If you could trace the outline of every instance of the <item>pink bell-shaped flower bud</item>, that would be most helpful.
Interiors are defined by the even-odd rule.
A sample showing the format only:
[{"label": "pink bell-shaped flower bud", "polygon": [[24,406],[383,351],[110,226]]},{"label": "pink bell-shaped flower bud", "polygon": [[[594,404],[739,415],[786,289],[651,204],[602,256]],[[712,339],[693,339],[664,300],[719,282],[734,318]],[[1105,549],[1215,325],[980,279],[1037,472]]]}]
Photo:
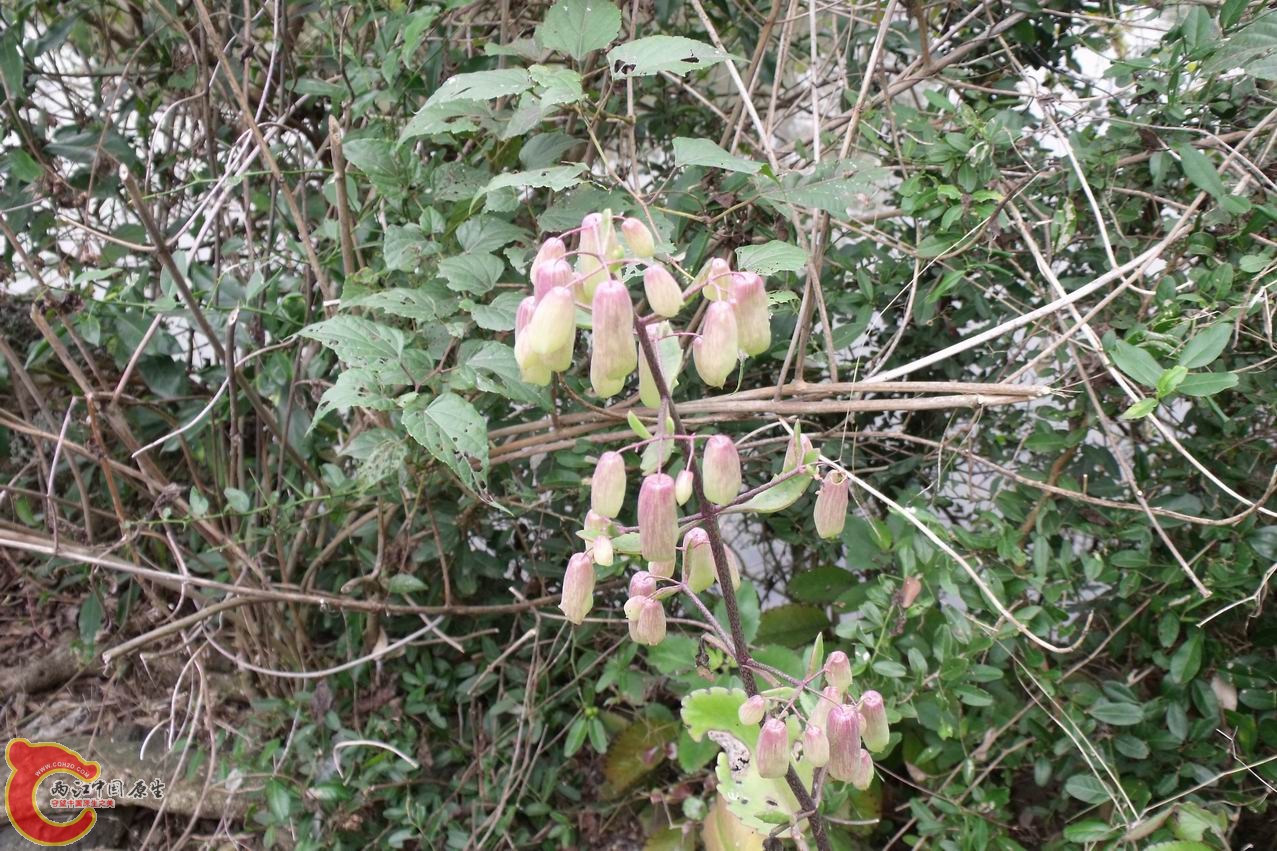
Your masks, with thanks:
[{"label": "pink bell-shaped flower bud", "polygon": [[610,243],[614,241],[612,221],[598,213],[591,213],[584,217],[578,239],[577,271],[585,300],[592,299],[598,285],[609,278],[607,260],[610,250]]},{"label": "pink bell-shaped flower bud", "polygon": [[654,312],[663,317],[673,317],[679,313],[683,305],[683,294],[677,282],[664,266],[655,263],[648,266],[644,273],[644,292],[649,305]]},{"label": "pink bell-shaped flower bud", "polygon": [[874,772],[874,766],[871,756],[867,750],[860,748],[856,754],[852,769],[851,776],[847,779],[853,787],[861,791],[867,790],[872,783]]},{"label": "pink bell-shaped flower bud", "polygon": [[711,587],[717,577],[708,533],[702,527],[692,527],[683,537],[683,580],[693,593],[700,593]]},{"label": "pink bell-shaped flower bud", "polygon": [[845,693],[852,683],[852,670],[849,657],[843,651],[837,650],[829,654],[825,662],[824,671],[826,683],[834,687],[841,693]]},{"label": "pink bell-shaped flower bud", "polygon": [[530,334],[528,328],[534,314],[536,303],[534,296],[527,296],[520,304],[516,312],[515,343],[515,359],[520,371],[520,376],[526,383],[542,386],[549,385],[552,373],[544,358],[532,349]]},{"label": "pink bell-shaped flower bud", "polygon": [[817,768],[825,766],[829,762],[830,751],[827,737],[822,727],[809,723],[806,727],[803,734],[803,751],[806,758],[811,765]]},{"label": "pink bell-shaped flower bud", "polygon": [[737,321],[739,342],[740,349],[748,355],[759,355],[767,351],[771,345],[771,334],[767,295],[763,279],[755,273],[735,273],[732,277],[732,302]]},{"label": "pink bell-shaped flower bud", "polygon": [[675,561],[672,559],[667,561],[652,561],[648,562],[648,570],[653,576],[666,579],[672,578],[674,574]]},{"label": "pink bell-shaped flower bud", "polygon": [[627,217],[622,221],[621,228],[622,234],[633,256],[643,258],[650,258],[655,253],[655,245],[653,235],[644,223],[635,217]]},{"label": "pink bell-shaped flower bud", "polygon": [[711,502],[720,507],[731,503],[740,493],[742,478],[740,458],[734,441],[725,435],[714,435],[708,440],[704,449],[701,467],[705,497]]},{"label": "pink bell-shaped flower bud", "polygon": [[570,287],[573,281],[574,273],[572,267],[566,260],[560,258],[551,260],[533,266],[532,277],[535,298],[538,302],[551,290],[556,287]]},{"label": "pink bell-shaped flower bud", "polygon": [[694,475],[690,469],[683,469],[675,478],[675,491],[676,501],[679,506],[685,505],[692,495],[694,487]]},{"label": "pink bell-shaped flower bud", "polygon": [[577,625],[581,624],[592,608],[595,579],[594,565],[590,556],[584,553],[578,553],[573,555],[569,561],[564,578],[560,608],[569,621]]},{"label": "pink bell-shaped flower bud", "polygon": [[827,720],[831,710],[842,704],[843,692],[831,685],[827,685],[822,690],[815,706],[809,716],[809,722],[818,726],[827,731],[829,726]]},{"label": "pink bell-shaped flower bud", "polygon": [[789,472],[797,467],[813,449],[813,445],[809,437],[805,435],[793,435],[789,441],[782,466],[782,472]]},{"label": "pink bell-shaped flower bud", "polygon": [[826,730],[830,752],[828,767],[831,775],[838,780],[849,781],[855,774],[860,747],[860,720],[855,708],[845,705],[840,705],[833,708],[829,713]]},{"label": "pink bell-shaped flower bud", "polygon": [[630,597],[649,597],[654,595],[657,589],[658,585],[655,577],[646,571],[638,571],[630,579],[628,590]]},{"label": "pink bell-shaped flower bud", "polygon": [[638,520],[641,554],[647,560],[660,563],[670,563],[671,576],[676,552],[678,528],[673,479],[665,473],[657,472],[645,477],[640,489],[638,509]]},{"label": "pink bell-shaped flower bud", "polygon": [[763,725],[758,737],[754,758],[755,769],[760,777],[771,779],[784,777],[788,770],[790,753],[788,730],[786,724],[778,718],[769,718]]},{"label": "pink bell-shaped flower bud", "polygon": [[738,363],[738,335],[735,314],[727,301],[715,301],[707,310],[702,323],[700,335],[692,344],[695,367],[702,380],[709,386],[721,388]]},{"label": "pink bell-shaped flower bud", "polygon": [[905,579],[899,592],[899,603],[902,610],[907,609],[914,603],[921,592],[922,588],[922,582],[915,576],[908,576]]},{"label": "pink bell-shaped flower bud", "polygon": [[605,398],[616,394],[628,376],[637,367],[637,351],[633,325],[634,319],[632,303],[627,288],[619,282],[607,279],[596,288],[592,303],[593,332],[592,336],[591,379],[596,393]]},{"label": "pink bell-shaped flower bud", "polygon": [[766,699],[760,695],[753,695],[741,704],[738,710],[738,719],[744,726],[754,726],[759,724],[765,715],[766,707]]},{"label": "pink bell-shaped flower bud", "polygon": [[662,603],[651,597],[644,597],[633,632],[633,637],[636,642],[650,646],[658,645],[664,640],[666,633],[666,616]]},{"label": "pink bell-shaped flower bud", "polygon": [[558,237],[550,237],[543,241],[534,258],[532,265],[533,273],[538,266],[557,260],[564,259],[567,251],[566,246],[562,239]]},{"label": "pink bell-shaped flower bud", "polygon": [[730,264],[722,258],[713,258],[701,269],[693,283],[693,287],[703,285],[701,292],[706,299],[711,301],[726,300],[730,297],[731,281],[731,271]]},{"label": "pink bell-shaped flower bud", "polygon": [[631,596],[627,600],[623,607],[625,615],[630,624],[630,633],[632,639],[634,635],[634,627],[642,610],[643,602],[648,598],[644,596]]},{"label": "pink bell-shaped flower bud", "polygon": [[606,451],[599,457],[591,479],[591,510],[606,517],[613,518],[617,517],[623,505],[627,486],[625,463],[623,456],[616,451]]},{"label": "pink bell-shaped flower bud", "polygon": [[610,534],[611,530],[611,519],[591,509],[587,512],[584,524],[585,535],[589,540],[603,534]]},{"label": "pink bell-shaped flower bud", "polygon": [[881,694],[874,690],[867,690],[862,695],[859,704],[859,712],[863,720],[862,735],[865,747],[874,752],[884,751],[889,742],[890,735],[884,700]]},{"label": "pink bell-shaped flower bud", "polygon": [[556,354],[566,345],[570,345],[575,335],[575,304],[571,289],[567,287],[554,287],[536,305],[533,315],[526,329],[532,350],[543,358]]},{"label": "pink bell-shaped flower bud", "polygon": [[592,553],[595,564],[602,566],[609,566],[613,564],[614,558],[614,549],[612,543],[611,538],[605,535],[600,535],[592,540]]},{"label": "pink bell-shaped flower bud", "polygon": [[842,533],[846,520],[849,495],[849,480],[841,471],[832,470],[824,478],[814,506],[814,520],[818,536],[824,539],[833,539]]}]

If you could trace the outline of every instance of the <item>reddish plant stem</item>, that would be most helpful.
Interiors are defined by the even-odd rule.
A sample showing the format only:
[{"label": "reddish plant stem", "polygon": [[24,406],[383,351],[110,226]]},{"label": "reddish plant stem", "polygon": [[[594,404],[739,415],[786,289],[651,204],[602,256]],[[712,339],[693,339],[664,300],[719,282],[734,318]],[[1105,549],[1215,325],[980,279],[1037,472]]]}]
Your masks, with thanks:
[{"label": "reddish plant stem", "polygon": [[[694,457],[689,457],[689,466],[693,474],[693,492],[701,509],[702,527],[706,530],[728,619],[738,669],[747,694],[751,696],[760,693],[752,670],[753,661],[750,655],[748,641],[744,633],[738,605],[735,597],[725,549],[718,521],[719,510],[704,495],[699,461]],[[657,390],[672,420],[676,436],[684,437],[690,436],[683,426],[662,371],[660,360],[648,335],[645,321],[636,315],[635,328],[643,355],[646,360]],[[800,810],[809,814],[808,819],[817,847],[823,851],[831,851],[831,845],[815,801],[791,764],[786,775],[786,781],[799,803]]]}]

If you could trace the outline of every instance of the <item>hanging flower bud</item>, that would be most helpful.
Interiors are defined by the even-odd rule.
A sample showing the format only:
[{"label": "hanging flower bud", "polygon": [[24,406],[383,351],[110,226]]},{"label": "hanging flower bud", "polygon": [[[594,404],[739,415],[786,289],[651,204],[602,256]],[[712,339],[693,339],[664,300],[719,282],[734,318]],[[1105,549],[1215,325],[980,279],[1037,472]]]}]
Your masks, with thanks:
[{"label": "hanging flower bud", "polygon": [[818,726],[827,731],[829,726],[827,720],[831,710],[842,704],[843,695],[840,690],[831,685],[827,685],[821,692],[819,699],[809,716],[809,722]]},{"label": "hanging flower bud", "polygon": [[548,385],[551,380],[551,371],[543,358],[532,349],[528,327],[532,319],[536,305],[536,297],[528,296],[522,300],[516,313],[515,340],[515,358],[519,368],[522,380],[530,384],[542,386]]},{"label": "hanging flower bud", "polygon": [[683,304],[683,294],[674,278],[662,265],[653,263],[644,271],[644,292],[649,305],[654,312],[665,317],[672,317],[678,314]]},{"label": "hanging flower bud", "polygon": [[764,717],[766,708],[766,699],[760,695],[753,695],[741,704],[738,710],[738,718],[741,724],[748,726],[758,725]]},{"label": "hanging flower bud", "polygon": [[864,744],[870,751],[879,752],[885,749],[889,742],[890,735],[884,700],[880,693],[874,690],[866,690],[862,696],[859,705],[859,712],[863,721],[862,733]]},{"label": "hanging flower bud", "polygon": [[605,398],[616,394],[628,376],[637,366],[637,352],[633,326],[634,318],[629,292],[622,283],[612,280],[606,280],[600,284],[594,294],[592,305],[593,326],[591,364],[591,379],[596,393]]},{"label": "hanging flower bud", "polygon": [[593,299],[597,286],[608,278],[608,267],[606,262],[610,249],[610,243],[614,241],[612,221],[598,213],[591,213],[584,217],[579,235],[578,248],[577,271],[585,300]]},{"label": "hanging flower bud", "polygon": [[552,289],[556,287],[570,287],[573,281],[574,273],[570,264],[565,260],[560,258],[533,265],[532,276],[535,297],[538,302]]},{"label": "hanging flower bud", "polygon": [[531,320],[526,329],[529,336],[531,346],[533,351],[544,358],[559,351],[566,345],[571,343],[575,335],[575,305],[571,289],[567,287],[554,287],[537,304]]},{"label": "hanging flower bud", "polygon": [[558,237],[549,237],[540,245],[531,267],[534,274],[537,267],[558,260],[565,258],[567,249],[562,239]]},{"label": "hanging flower bud", "polygon": [[817,768],[825,766],[829,762],[830,752],[827,736],[820,726],[809,723],[803,733],[803,749],[805,757],[812,766]]},{"label": "hanging flower bud", "polygon": [[704,492],[709,501],[720,507],[731,503],[739,494],[742,481],[741,465],[738,451],[732,439],[724,435],[714,435],[708,440],[703,453],[702,470]]},{"label": "hanging flower bud", "polygon": [[771,334],[767,295],[763,279],[755,273],[735,273],[732,277],[732,294],[731,298],[737,321],[740,349],[748,355],[760,355],[771,347]]},{"label": "hanging flower bud", "polygon": [[638,571],[630,579],[628,590],[630,597],[650,597],[657,591],[657,583],[656,578],[646,571]]},{"label": "hanging flower bud", "polygon": [[849,657],[842,651],[838,650],[829,654],[824,667],[826,683],[834,687],[841,693],[845,693],[852,683],[852,671]]},{"label": "hanging flower bud", "polygon": [[635,217],[628,217],[623,220],[621,227],[622,234],[633,255],[642,258],[651,257],[655,251],[655,245],[653,237],[650,231],[644,223]]},{"label": "hanging flower bud", "polygon": [[841,471],[832,470],[824,478],[814,506],[814,518],[817,534],[824,539],[831,539],[840,535],[844,527],[847,513],[849,493],[849,480]]},{"label": "hanging flower bud", "polygon": [[701,333],[692,345],[694,362],[698,373],[705,383],[713,387],[721,387],[738,363],[738,335],[735,316],[729,303],[715,301],[708,309],[702,322]]},{"label": "hanging flower bud", "polygon": [[860,748],[860,729],[859,716],[854,708],[844,705],[838,705],[829,712],[826,731],[830,752],[828,767],[830,774],[838,780],[847,781],[853,777]]},{"label": "hanging flower bud", "polygon": [[788,472],[796,468],[813,449],[812,441],[805,435],[795,435],[789,440],[782,466],[782,472]]},{"label": "hanging flower bud", "polygon": [[638,520],[641,553],[644,558],[654,562],[669,562],[672,566],[675,556],[678,533],[673,479],[667,474],[658,472],[645,477],[640,489],[638,509]]},{"label": "hanging flower bud", "polygon": [[627,486],[624,456],[614,451],[606,451],[599,457],[591,481],[591,507],[594,512],[609,518],[616,518],[623,505]]},{"label": "hanging flower bud", "polygon": [[716,572],[709,537],[706,531],[700,527],[692,527],[683,537],[683,580],[694,594],[703,592],[712,586],[716,578]]},{"label": "hanging flower bud", "polygon": [[564,578],[560,608],[570,622],[580,625],[592,608],[595,579],[594,565],[590,557],[584,553],[578,553],[573,555],[569,561]]},{"label": "hanging flower bud", "polygon": [[690,498],[693,492],[694,476],[690,469],[683,469],[675,478],[675,495],[677,504],[680,506],[684,505]]},{"label": "hanging flower bud", "polygon": [[614,558],[614,550],[610,537],[604,535],[600,535],[593,539],[592,544],[593,559],[596,564],[602,566],[609,566],[613,564]]},{"label": "hanging flower bud", "polygon": [[786,724],[778,718],[769,718],[763,725],[759,735],[755,751],[755,767],[760,777],[772,779],[784,777],[789,766],[789,739]]},{"label": "hanging flower bud", "polygon": [[653,576],[666,579],[672,578],[674,573],[675,561],[672,559],[667,561],[652,561],[648,563],[648,570]]},{"label": "hanging flower bud", "polygon": [[916,576],[908,576],[905,579],[899,592],[899,604],[902,609],[908,609],[915,601],[919,595],[922,589],[922,583]]},{"label": "hanging flower bud", "polygon": [[854,788],[863,791],[868,789],[872,783],[874,772],[874,767],[872,759],[868,751],[861,747],[856,753],[852,768],[851,776],[847,778]]},{"label": "hanging flower bud", "polygon": [[741,573],[739,561],[734,551],[730,549],[726,549],[727,562],[732,585],[733,591],[739,590],[741,583]]},{"label": "hanging flower bud", "polygon": [[651,597],[644,597],[633,632],[634,639],[637,643],[653,646],[660,644],[664,640],[666,633],[666,618],[662,603]]},{"label": "hanging flower bud", "polygon": [[584,524],[584,529],[586,537],[590,539],[603,534],[609,534],[611,530],[611,520],[607,517],[591,509],[587,512]]},{"label": "hanging flower bud", "polygon": [[693,287],[704,284],[701,290],[704,297],[710,301],[726,300],[730,296],[731,276],[730,264],[726,260],[719,258],[713,258],[701,269],[693,283]]}]

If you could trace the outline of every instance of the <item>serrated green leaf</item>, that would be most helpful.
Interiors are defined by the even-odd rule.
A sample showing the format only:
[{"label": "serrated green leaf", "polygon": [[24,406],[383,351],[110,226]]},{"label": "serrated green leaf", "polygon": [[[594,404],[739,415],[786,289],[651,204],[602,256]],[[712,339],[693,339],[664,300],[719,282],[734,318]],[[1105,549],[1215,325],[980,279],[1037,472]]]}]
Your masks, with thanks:
[{"label": "serrated green leaf", "polygon": [[760,175],[754,178],[755,185],[763,199],[781,207],[794,207],[802,209],[819,209],[838,217],[847,215],[849,211],[864,207],[867,202],[866,196],[885,175],[885,171],[872,162],[852,160],[826,160],[807,173],[792,172],[782,176],[779,181]]},{"label": "serrated green leaf", "polygon": [[452,291],[476,294],[484,294],[491,290],[500,278],[504,265],[500,259],[490,254],[467,254],[459,256],[446,258],[439,261],[438,271]]},{"label": "serrated green leaf", "polygon": [[763,168],[761,163],[731,154],[712,141],[700,138],[676,137],[672,140],[676,166],[702,166],[749,174],[756,174]]},{"label": "serrated green leaf", "polygon": [[777,240],[773,240],[765,244],[744,246],[737,249],[736,254],[739,267],[743,270],[754,272],[765,277],[784,271],[797,272],[804,270],[808,259],[807,253],[797,246]]},{"label": "serrated green leaf", "polygon": [[487,423],[470,402],[452,393],[444,393],[425,405],[423,396],[409,399],[403,415],[403,424],[408,433],[437,459],[443,463],[467,486],[481,491],[487,476],[488,456]]},{"label": "serrated green leaf", "polygon": [[520,94],[532,87],[532,79],[527,70],[516,68],[474,72],[454,75],[444,82],[430,97],[425,104],[426,108],[459,100],[472,101],[480,101]]},{"label": "serrated green leaf", "polygon": [[338,316],[310,325],[298,332],[301,336],[316,340],[334,351],[339,359],[348,366],[360,367],[381,366],[399,362],[406,345],[406,337],[402,331],[361,317],[347,316]]},{"label": "serrated green leaf", "polygon": [[727,59],[728,55],[703,42],[680,36],[655,35],[622,44],[612,49],[606,56],[614,78],[647,76],[665,72],[681,75],[710,67]]},{"label": "serrated green leaf", "polygon": [[622,22],[621,12],[616,6],[605,0],[560,0],[547,11],[544,21],[536,30],[537,39],[543,47],[563,53],[578,61],[583,60],[590,52],[604,48],[619,34]]}]

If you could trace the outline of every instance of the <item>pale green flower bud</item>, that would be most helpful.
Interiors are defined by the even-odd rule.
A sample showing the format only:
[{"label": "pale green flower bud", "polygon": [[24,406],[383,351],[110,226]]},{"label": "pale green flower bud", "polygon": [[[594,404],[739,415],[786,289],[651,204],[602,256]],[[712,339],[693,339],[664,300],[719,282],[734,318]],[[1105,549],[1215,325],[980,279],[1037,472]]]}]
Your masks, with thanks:
[{"label": "pale green flower bud", "polygon": [[667,561],[652,561],[648,562],[648,570],[653,576],[666,579],[672,578],[674,573],[675,561],[672,559]]},{"label": "pale green flower bud", "polygon": [[607,451],[600,456],[591,479],[591,509],[601,515],[611,518],[617,517],[624,503],[627,484],[625,461],[620,453],[613,451]]},{"label": "pale green flower bud", "polygon": [[829,654],[824,667],[826,683],[835,688],[841,693],[845,693],[852,683],[852,670],[849,658],[843,651],[837,650]]},{"label": "pale green flower bud", "polygon": [[544,358],[559,352],[566,346],[571,344],[575,335],[575,304],[571,289],[567,287],[555,287],[545,294],[537,304],[526,330],[529,336],[531,347],[534,352]]},{"label": "pale green flower bud", "polygon": [[587,537],[591,539],[602,534],[609,534],[611,531],[611,520],[607,517],[591,509],[587,513],[584,525],[584,529]]},{"label": "pale green flower bud", "polygon": [[821,692],[820,697],[809,716],[809,722],[818,726],[827,731],[829,726],[827,720],[831,710],[842,704],[843,693],[833,685],[827,685]]},{"label": "pale green flower bud", "polygon": [[633,638],[633,628],[637,622],[642,609],[645,596],[631,596],[627,600],[623,608],[624,613],[630,624],[630,628],[631,638]]},{"label": "pale green flower bud", "polygon": [[609,566],[613,564],[614,558],[614,550],[610,537],[604,535],[600,535],[593,539],[592,548],[594,562],[598,565],[603,566]]},{"label": "pale green flower bud", "polygon": [[622,234],[634,257],[646,258],[651,257],[655,251],[654,237],[644,223],[637,218],[629,217],[623,220],[621,226]]},{"label": "pale green flower bud", "polygon": [[726,260],[719,258],[713,258],[704,265],[693,282],[693,287],[704,284],[701,290],[703,297],[711,301],[725,300],[730,297],[731,281],[731,270],[730,265]]},{"label": "pale green flower bud", "polygon": [[560,608],[568,620],[577,625],[581,624],[592,608],[595,579],[594,563],[586,553],[577,553],[571,557],[565,573]]},{"label": "pale green flower bud", "polygon": [[694,488],[694,475],[690,469],[683,469],[675,478],[675,491],[676,501],[679,506],[685,505],[692,495]]},{"label": "pale green flower bud", "polygon": [[786,724],[778,718],[771,718],[765,721],[759,734],[754,757],[755,768],[760,777],[771,779],[784,777],[788,770],[790,753],[788,732]]},{"label": "pale green flower bud", "polygon": [[805,435],[795,435],[789,440],[785,457],[782,466],[782,472],[788,472],[796,468],[813,449],[812,441]]},{"label": "pale green flower bud", "polygon": [[692,344],[695,367],[702,380],[709,386],[721,388],[738,364],[738,336],[735,315],[729,303],[725,301],[715,301],[708,309],[703,320],[700,335]]},{"label": "pale green flower bud", "polygon": [[758,355],[767,351],[771,344],[771,334],[767,295],[763,279],[755,273],[737,273],[733,275],[732,302],[737,321],[740,349],[748,355]]},{"label": "pale green flower bud", "polygon": [[862,737],[865,745],[870,751],[879,752],[885,749],[889,743],[890,735],[884,700],[881,694],[874,690],[868,690],[862,695],[859,705],[859,711],[863,721]]},{"label": "pale green flower bud", "polygon": [[653,263],[644,271],[644,292],[649,305],[654,312],[665,317],[673,317],[679,313],[683,305],[683,294],[676,280],[662,265]]},{"label": "pale green flower bud", "polygon": [[592,302],[593,332],[592,337],[591,376],[595,392],[604,397],[615,395],[617,380],[623,385],[625,379],[637,366],[637,351],[633,325],[634,321],[633,307],[628,291],[624,285],[614,280],[606,280],[597,287]]},{"label": "pale green flower bud", "polygon": [[708,533],[702,527],[692,527],[683,537],[683,580],[693,593],[700,593],[711,587],[716,579],[716,572]]},{"label": "pale green flower bud", "polygon": [[829,762],[830,752],[827,736],[820,726],[813,724],[808,724],[804,731],[803,738],[803,751],[808,762],[814,767],[819,768],[824,766]]},{"label": "pale green flower bud", "polygon": [[742,478],[740,458],[734,442],[726,435],[714,435],[708,440],[704,450],[701,468],[704,492],[709,501],[720,507],[731,503],[740,493]]},{"label": "pale green flower bud", "polygon": [[598,286],[609,277],[607,258],[614,240],[612,220],[598,213],[591,213],[584,217],[579,235],[578,246],[577,271],[584,298],[588,300],[592,299]]},{"label": "pale green flower bud", "polygon": [[669,563],[671,576],[677,541],[677,515],[673,479],[667,474],[658,472],[645,477],[640,489],[638,508],[638,520],[641,553],[644,558],[652,562]]},{"label": "pale green flower bud", "polygon": [[544,358],[532,349],[528,328],[536,307],[536,300],[534,296],[528,296],[522,300],[516,313],[515,342],[515,358],[523,381],[535,385],[544,386],[550,384],[552,373]]},{"label": "pale green flower bud", "polygon": [[666,633],[666,617],[663,606],[659,601],[651,597],[644,597],[633,633],[634,640],[639,643],[650,646],[658,645],[664,640]]},{"label": "pale green flower bud", "polygon": [[758,725],[764,717],[766,708],[766,699],[760,695],[753,695],[740,705],[738,712],[738,718],[741,724],[748,726]]},{"label": "pale green flower bud", "polygon": [[872,759],[868,751],[861,747],[857,752],[853,763],[851,775],[848,779],[853,787],[861,791],[867,790],[872,783],[874,772],[874,767]]},{"label": "pale green flower bud", "polygon": [[841,471],[833,470],[828,473],[823,481],[814,505],[814,519],[817,535],[823,539],[833,539],[842,533],[846,520],[849,496],[849,480]]}]

